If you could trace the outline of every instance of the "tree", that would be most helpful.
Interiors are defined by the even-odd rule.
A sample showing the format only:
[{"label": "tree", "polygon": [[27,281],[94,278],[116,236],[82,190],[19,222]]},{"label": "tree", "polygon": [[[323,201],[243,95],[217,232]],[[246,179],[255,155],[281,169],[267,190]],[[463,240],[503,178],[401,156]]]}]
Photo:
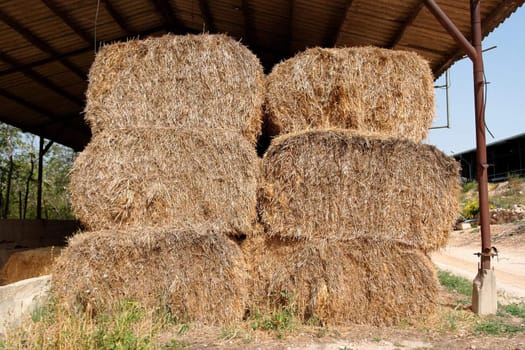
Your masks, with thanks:
[{"label": "tree", "polygon": [[0,205],[0,213],[2,218],[6,218],[9,216],[10,208],[11,191],[13,178],[14,166],[14,154],[17,142],[19,144],[19,135],[15,129],[4,124],[0,124],[0,151],[1,149],[0,158]]},{"label": "tree", "polygon": [[[37,217],[37,182],[35,176],[39,145],[38,146],[39,137],[31,134],[24,133],[13,127],[0,123],[0,218],[25,218],[29,219]],[[43,218],[56,219],[68,219],[73,218],[70,207],[67,189],[69,172],[76,155],[74,151],[66,147],[53,143],[43,158],[43,179],[42,206]]]},{"label": "tree", "polygon": [[46,154],[44,164],[43,198],[46,200],[43,206],[44,217],[49,218],[73,218],[67,188],[69,184],[69,174],[73,163],[76,157],[76,153],[71,149],[55,143]]}]

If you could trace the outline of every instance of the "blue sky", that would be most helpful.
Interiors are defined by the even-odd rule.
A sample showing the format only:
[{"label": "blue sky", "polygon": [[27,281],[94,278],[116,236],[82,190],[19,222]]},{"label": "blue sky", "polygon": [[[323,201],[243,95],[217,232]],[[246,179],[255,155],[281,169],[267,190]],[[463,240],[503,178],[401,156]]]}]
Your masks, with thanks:
[{"label": "blue sky", "polygon": [[[494,138],[487,132],[486,136],[487,144],[525,132],[525,8],[521,7],[502,24],[486,37],[483,43],[483,50],[492,46],[498,47],[484,53],[484,66],[486,79],[490,83],[487,87],[486,114],[486,123]],[[472,64],[470,59],[466,58],[455,63],[450,70],[449,109],[450,107],[450,129],[431,129],[425,142],[436,146],[444,152],[450,155],[475,148],[475,127]],[[446,125],[446,107],[445,90],[436,88],[436,115],[433,125],[438,126]],[[445,74],[436,81],[436,85],[445,85]]]}]

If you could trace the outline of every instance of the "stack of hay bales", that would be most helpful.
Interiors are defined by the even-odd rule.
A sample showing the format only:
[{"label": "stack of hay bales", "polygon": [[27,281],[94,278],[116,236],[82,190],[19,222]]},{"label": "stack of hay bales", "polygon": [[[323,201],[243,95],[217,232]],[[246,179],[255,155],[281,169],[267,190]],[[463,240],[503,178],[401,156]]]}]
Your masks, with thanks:
[{"label": "stack of hay bales", "polygon": [[312,317],[326,323],[355,323],[390,324],[423,316],[431,310],[437,295],[438,285],[434,270],[426,253],[444,245],[455,217],[459,184],[457,163],[433,147],[421,143],[431,122],[433,111],[432,75],[427,63],[414,53],[371,48],[317,49],[308,50],[276,66],[267,79],[266,121],[276,136],[263,158],[258,207],[263,230],[261,237],[250,239],[243,247],[252,264],[252,308],[267,310],[289,307],[306,320]]},{"label": "stack of hay bales", "polygon": [[153,38],[109,45],[100,50],[90,70],[87,94],[86,119],[93,131],[93,139],[76,161],[72,170],[70,191],[74,213],[89,230],[140,225],[179,225],[185,221],[193,225],[208,225],[235,234],[246,233],[256,218],[254,189],[256,185],[257,159],[253,149],[260,130],[263,95],[263,72],[259,60],[245,47],[225,35],[197,35],[179,36],[167,35],[160,38]]},{"label": "stack of hay bales", "polygon": [[108,45],[98,53],[90,71],[87,95],[86,118],[92,129],[93,135],[91,142],[76,160],[71,173],[70,190],[73,210],[88,231],[72,238],[54,269],[54,286],[59,298],[69,303],[78,302],[100,308],[111,307],[113,301],[123,298],[137,300],[148,306],[168,307],[179,319],[203,321],[209,323],[239,321],[244,314],[246,269],[243,255],[231,238],[250,234],[256,218],[256,195],[259,164],[254,145],[260,131],[263,95],[263,71],[258,59],[244,46],[224,35],[198,35],[168,36]]}]

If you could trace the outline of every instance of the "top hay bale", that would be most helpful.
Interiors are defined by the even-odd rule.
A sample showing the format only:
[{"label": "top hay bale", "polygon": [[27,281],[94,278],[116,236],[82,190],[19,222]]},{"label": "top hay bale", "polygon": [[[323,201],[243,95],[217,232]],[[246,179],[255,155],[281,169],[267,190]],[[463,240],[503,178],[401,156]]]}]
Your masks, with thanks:
[{"label": "top hay bale", "polygon": [[188,35],[184,36],[166,35],[159,38],[151,38],[107,45],[99,51],[90,70],[87,93],[86,118],[94,134],[106,129],[137,127],[206,127],[228,129],[242,134],[253,144],[260,132],[264,82],[264,73],[258,58],[244,46],[226,35]]},{"label": "top hay bale", "polygon": [[434,112],[433,76],[427,62],[416,54],[411,52],[390,50],[371,47],[329,49],[319,48],[309,49],[274,67],[267,80],[266,107],[266,116],[270,132],[274,135],[296,132],[308,129],[341,128],[380,133],[390,137],[409,139],[418,142],[424,139],[431,124]]}]

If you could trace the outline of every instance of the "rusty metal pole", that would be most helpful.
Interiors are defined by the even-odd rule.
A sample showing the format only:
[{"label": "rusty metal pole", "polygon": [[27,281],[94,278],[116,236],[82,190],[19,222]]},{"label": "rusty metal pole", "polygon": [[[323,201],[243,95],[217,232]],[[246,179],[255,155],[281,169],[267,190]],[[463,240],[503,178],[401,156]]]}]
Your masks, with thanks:
[{"label": "rusty metal pole", "polygon": [[480,8],[480,0],[470,0],[471,18],[472,43],[470,43],[441,9],[435,0],[424,0],[425,5],[428,9],[454,39],[458,45],[462,48],[473,63],[474,87],[475,109],[476,141],[477,154],[476,159],[480,214],[481,240],[482,249],[481,262],[481,269],[490,269],[491,258],[490,254],[491,250],[490,219],[489,214],[488,191],[488,170],[485,133],[484,102],[484,83],[482,48],[481,44],[482,36]]},{"label": "rusty metal pole", "polygon": [[472,44],[476,51],[476,57],[473,61],[475,105],[476,145],[477,150],[476,154],[477,162],[477,175],[479,199],[481,236],[482,246],[481,265],[481,269],[490,269],[491,265],[491,240],[488,193],[488,171],[485,130],[484,90],[485,84],[483,70],[482,45],[481,46],[482,36],[480,8],[480,0],[471,0],[471,14]]},{"label": "rusty metal pole", "polygon": [[491,268],[491,243],[488,198],[488,170],[485,135],[484,100],[484,90],[485,84],[484,80],[481,41],[482,37],[480,7],[480,0],[470,0],[472,43],[469,42],[440,8],[434,0],[423,0],[426,6],[457,43],[467,54],[473,63],[474,92],[475,104],[476,146],[477,151],[476,156],[477,175],[480,207],[480,217],[482,252],[477,274],[473,281],[472,298],[472,310],[479,314],[495,314],[497,310],[497,299],[496,280],[494,272]]},{"label": "rusty metal pole", "polygon": [[440,23],[443,27],[453,38],[456,42],[465,52],[470,59],[474,61],[477,54],[476,50],[460,31],[448,17],[434,0],[424,0],[425,5],[432,14]]}]

